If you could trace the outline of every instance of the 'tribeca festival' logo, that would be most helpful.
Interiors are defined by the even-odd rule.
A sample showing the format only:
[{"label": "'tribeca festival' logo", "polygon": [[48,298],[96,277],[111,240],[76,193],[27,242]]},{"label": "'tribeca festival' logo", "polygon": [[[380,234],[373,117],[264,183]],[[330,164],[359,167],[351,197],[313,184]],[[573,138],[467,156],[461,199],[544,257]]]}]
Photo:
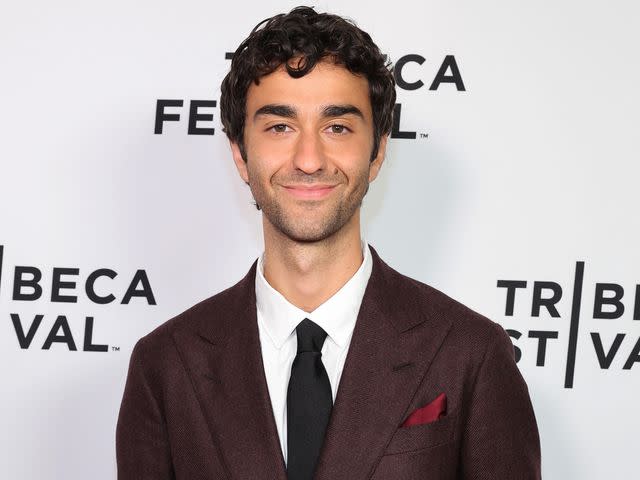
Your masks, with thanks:
[{"label": "'tribeca festival' logo", "polygon": [[[426,58],[418,54],[407,54],[400,57],[393,65],[393,71],[398,91],[410,91],[425,90],[431,92],[436,92],[440,89],[453,89],[457,92],[467,92],[456,57],[450,54],[444,55],[443,59],[434,63],[427,62]],[[164,98],[156,100],[154,120],[154,134],[161,135],[165,133],[165,127],[167,123],[183,122],[183,118],[187,119],[186,135],[214,135],[216,130],[213,126],[214,114],[213,110],[217,107],[219,101],[211,99],[198,99]],[[390,135],[391,139],[428,139],[429,133],[401,129],[402,103],[396,103],[394,107],[392,130]],[[422,70],[425,63],[438,67],[435,74],[425,76]],[[231,60],[233,56],[233,52],[227,52],[224,59]],[[186,102],[188,102],[188,112],[182,112]]]},{"label": "'tribeca festival' logo", "polygon": [[[606,341],[599,331],[589,331],[592,348],[600,368],[608,371],[616,358],[623,357],[622,370],[631,370],[634,365],[640,361],[640,335],[636,338],[630,330],[635,329],[637,335],[640,321],[640,285],[635,285],[633,296],[625,296],[624,285],[613,283],[596,282],[593,288],[594,297],[593,308],[588,314],[593,320],[617,321],[616,328],[623,331],[617,331],[612,341]],[[549,281],[504,280],[497,280],[497,287],[505,291],[505,318],[519,322],[522,318],[513,319],[516,302],[521,302],[528,291],[531,300],[530,318],[540,319],[542,311],[553,319],[561,317],[557,307],[565,296],[561,283]],[[586,317],[582,310],[582,296],[585,289],[584,280],[585,262],[579,260],[576,264],[572,291],[569,297],[571,301],[569,331],[566,340],[565,388],[573,388],[580,323]],[[522,348],[532,344],[524,339],[531,339],[536,349],[536,366],[544,368],[549,346],[565,340],[559,337],[560,330],[552,329],[539,329],[523,332],[521,328],[505,328],[514,343],[516,362],[522,359]],[[631,316],[631,323],[622,316]],[[588,328],[594,326],[591,322]]]},{"label": "'tribeca festival' logo", "polygon": [[[38,308],[42,301],[49,301],[59,307],[65,304],[76,304],[80,295],[84,294],[89,303],[95,305],[106,305],[116,302],[122,305],[129,305],[131,301],[145,302],[149,305],[157,305],[146,270],[139,269],[123,278],[129,279],[121,296],[114,295],[112,288],[119,283],[114,279],[120,275],[111,268],[98,268],[83,276],[79,267],[52,267],[51,272],[51,281],[44,283],[43,278],[43,269],[29,265],[16,265],[13,270],[11,294],[12,306],[9,316],[16,336],[16,344],[20,349],[40,348],[47,351],[55,344],[70,351],[100,352],[119,351],[119,347],[101,343],[94,339],[94,315],[86,315],[83,322],[79,322],[75,319],[69,319],[67,314],[38,313],[27,318],[16,307],[27,302],[37,302]],[[2,284],[3,263],[6,263],[4,246],[0,244],[0,288]],[[48,332],[42,345],[34,345],[34,338],[39,330]],[[74,334],[82,328],[83,335]]]}]

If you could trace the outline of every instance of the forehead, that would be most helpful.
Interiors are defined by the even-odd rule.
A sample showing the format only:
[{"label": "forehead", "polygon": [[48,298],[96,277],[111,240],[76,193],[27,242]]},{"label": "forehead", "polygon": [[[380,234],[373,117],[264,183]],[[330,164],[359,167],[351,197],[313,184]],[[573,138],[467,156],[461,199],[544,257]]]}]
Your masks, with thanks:
[{"label": "forehead", "polygon": [[247,105],[246,112],[248,117],[252,116],[255,111],[265,105],[274,104],[290,105],[296,107],[296,110],[309,113],[316,112],[329,105],[354,105],[362,111],[366,119],[372,119],[368,80],[363,76],[354,74],[341,65],[324,61],[318,63],[311,71],[302,77],[296,78],[290,77],[283,65],[270,74],[260,78],[259,86],[252,83],[247,92]]}]

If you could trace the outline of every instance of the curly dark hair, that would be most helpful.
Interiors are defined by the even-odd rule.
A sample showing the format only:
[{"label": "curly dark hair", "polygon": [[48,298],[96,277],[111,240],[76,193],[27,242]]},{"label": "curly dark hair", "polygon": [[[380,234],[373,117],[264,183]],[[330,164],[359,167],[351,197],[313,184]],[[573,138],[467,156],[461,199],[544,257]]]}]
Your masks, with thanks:
[{"label": "curly dark hair", "polygon": [[[220,107],[223,129],[230,141],[238,144],[243,157],[247,161],[243,140],[247,93],[252,81],[258,86],[260,78],[273,72],[283,64],[292,78],[299,78],[310,72],[319,61],[328,60],[345,67],[353,74],[363,75],[368,80],[374,127],[374,144],[371,157],[371,162],[377,156],[381,137],[390,133],[392,126],[392,118],[396,95],[394,78],[388,57],[382,54],[369,35],[350,21],[336,15],[316,12],[313,8],[301,6],[293,9],[287,14],[279,14],[260,22],[234,52],[230,70],[222,82]],[[293,58],[299,59],[294,66],[288,62]]]}]

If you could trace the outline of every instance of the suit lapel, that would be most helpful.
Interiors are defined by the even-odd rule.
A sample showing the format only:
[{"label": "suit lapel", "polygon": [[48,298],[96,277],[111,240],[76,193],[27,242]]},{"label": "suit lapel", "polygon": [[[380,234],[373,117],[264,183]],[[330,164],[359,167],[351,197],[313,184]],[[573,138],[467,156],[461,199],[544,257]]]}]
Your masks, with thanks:
[{"label": "suit lapel", "polygon": [[370,478],[386,446],[406,415],[411,400],[452,324],[434,302],[429,301],[430,288],[401,275],[383,262],[375,250],[371,247],[373,263],[372,273],[364,295],[342,375],[315,478],[319,480],[349,479],[353,480]]},{"label": "suit lapel", "polygon": [[192,378],[197,395],[214,443],[217,447],[230,478],[286,480],[286,472],[265,377],[258,331],[255,296],[255,281],[256,261],[247,274],[238,284],[195,307],[193,317],[196,327],[174,330],[174,338]]}]

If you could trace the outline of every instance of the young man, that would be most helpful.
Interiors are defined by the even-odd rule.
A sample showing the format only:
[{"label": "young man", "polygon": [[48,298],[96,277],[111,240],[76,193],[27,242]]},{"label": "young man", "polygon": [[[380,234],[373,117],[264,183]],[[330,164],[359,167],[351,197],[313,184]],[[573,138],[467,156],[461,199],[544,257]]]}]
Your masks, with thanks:
[{"label": "young man", "polygon": [[370,183],[375,180],[383,163],[395,97],[393,78],[385,58],[366,33],[339,17],[301,7],[259,24],[237,50],[222,88],[222,119],[240,177],[248,184],[262,216],[266,250],[240,282],[170,320],[139,341],[133,351],[117,428],[118,475],[120,479],[328,479],[469,479],[540,479],[540,446],[535,418],[525,382],[516,367],[512,342],[501,327],[437,291],[390,268],[360,236],[360,205]]}]

